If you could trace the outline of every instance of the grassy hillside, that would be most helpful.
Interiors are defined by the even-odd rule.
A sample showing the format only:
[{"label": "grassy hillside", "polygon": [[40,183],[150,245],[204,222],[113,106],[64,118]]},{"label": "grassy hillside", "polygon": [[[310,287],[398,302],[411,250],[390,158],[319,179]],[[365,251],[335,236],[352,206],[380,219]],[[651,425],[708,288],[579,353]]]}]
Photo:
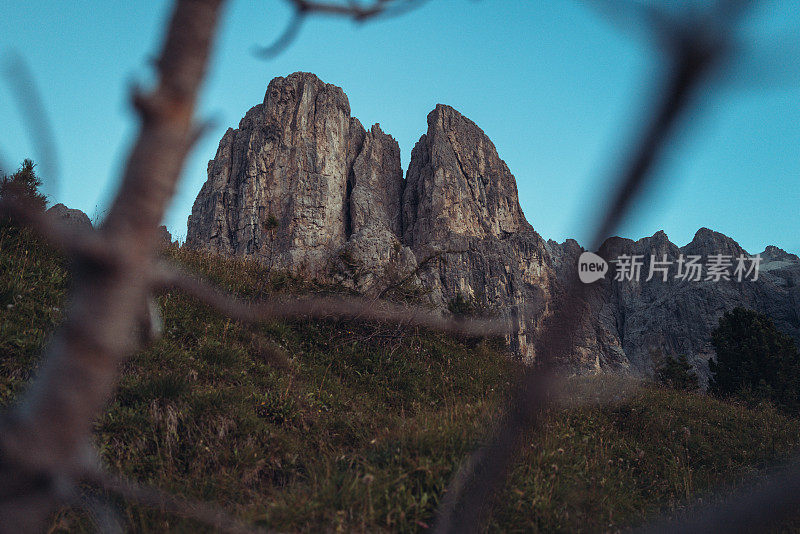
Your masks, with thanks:
[{"label": "grassy hillside", "polygon": [[[247,520],[282,531],[423,531],[431,524],[433,511],[452,472],[480,439],[518,370],[497,340],[468,340],[412,329],[334,321],[274,322],[257,326],[236,323],[176,292],[158,297],[164,320],[164,338],[125,364],[117,394],[96,424],[96,440],[109,469],[175,492],[218,503]],[[769,406],[751,409],[703,396],[644,386],[619,403],[554,410],[544,433],[529,436],[490,526],[496,531],[604,531],[635,523],[659,510],[673,508],[721,483],[729,483],[787,453],[800,442],[800,421],[782,416]],[[61,319],[69,278],[64,260],[24,232],[4,227],[0,233],[0,406],[12,403],[36,367],[38,350]],[[282,275],[268,275],[250,262],[236,262],[176,249],[169,254],[241,295],[325,290]],[[203,531],[202,525],[117,500],[120,511],[132,531]],[[53,518],[53,532],[92,530],[90,520],[80,511],[64,510]],[[614,387],[615,382],[597,381],[596,387]]]}]

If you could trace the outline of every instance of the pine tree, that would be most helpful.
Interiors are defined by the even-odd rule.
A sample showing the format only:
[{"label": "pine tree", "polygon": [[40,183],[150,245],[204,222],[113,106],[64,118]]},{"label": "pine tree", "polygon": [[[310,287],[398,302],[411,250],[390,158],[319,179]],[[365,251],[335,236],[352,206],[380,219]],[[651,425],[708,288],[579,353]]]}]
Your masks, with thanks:
[{"label": "pine tree", "polygon": [[42,184],[41,180],[35,173],[35,165],[31,159],[25,159],[18,171],[11,175],[4,175],[0,180],[0,199],[14,201],[22,204],[28,208],[42,210],[46,209],[47,197],[38,190]]},{"label": "pine tree", "polygon": [[800,355],[791,337],[779,331],[769,317],[751,310],[735,308],[720,319],[718,328],[712,333],[712,342],[716,351],[716,361],[710,361],[711,376],[709,391],[723,395],[735,394],[773,401],[778,407],[795,412],[800,406]]}]

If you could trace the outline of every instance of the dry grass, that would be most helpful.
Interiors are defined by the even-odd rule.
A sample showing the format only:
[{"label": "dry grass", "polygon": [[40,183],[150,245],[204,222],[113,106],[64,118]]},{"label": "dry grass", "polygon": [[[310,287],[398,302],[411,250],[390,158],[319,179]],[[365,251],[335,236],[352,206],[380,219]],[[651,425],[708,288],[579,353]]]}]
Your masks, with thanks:
[{"label": "dry grass", "polygon": [[[126,363],[116,396],[96,426],[96,440],[110,469],[175,492],[218,503],[251,522],[283,531],[425,531],[451,473],[482,438],[518,370],[498,340],[470,340],[412,329],[338,321],[275,322],[254,327],[234,322],[175,292],[158,298],[164,319],[164,338]],[[721,483],[730,483],[792,450],[800,441],[800,421],[781,415],[770,407],[748,408],[697,395],[652,387],[630,388],[626,398],[613,398],[620,385],[616,380],[585,379],[573,383],[603,399],[601,404],[554,409],[544,432],[528,438],[489,528],[498,531],[604,531],[635,523],[658,510],[673,508]],[[11,403],[35,368],[40,347],[60,319],[69,279],[62,259],[25,232],[4,226],[0,231],[0,299],[0,404]],[[257,264],[175,249],[168,254],[244,297],[278,291],[335,292],[276,272],[267,277]],[[203,531],[200,525],[128,503],[114,501],[132,531]],[[52,520],[55,532],[92,530],[90,520],[81,512],[65,510]]]}]

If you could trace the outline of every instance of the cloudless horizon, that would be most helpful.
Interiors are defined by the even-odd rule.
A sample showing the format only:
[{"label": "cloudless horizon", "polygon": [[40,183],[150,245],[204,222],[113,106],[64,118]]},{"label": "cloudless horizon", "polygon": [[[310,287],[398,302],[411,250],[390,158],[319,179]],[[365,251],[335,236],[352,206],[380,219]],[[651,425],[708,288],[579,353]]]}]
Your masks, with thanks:
[{"label": "cloudless horizon", "polygon": [[[640,128],[638,121],[656,89],[662,66],[657,50],[640,32],[626,31],[584,3],[576,1],[534,2],[433,0],[402,16],[360,24],[321,15],[308,20],[291,46],[271,61],[257,58],[253,48],[271,43],[286,25],[292,12],[282,0],[249,4],[239,0],[228,4],[198,111],[198,119],[212,119],[213,126],[188,159],[179,188],[165,221],[173,236],[183,238],[192,204],[206,178],[206,166],[226,128],[235,127],[248,109],[262,101],[270,79],[297,71],[313,72],[324,81],[342,87],[350,101],[351,113],[367,128],[376,122],[399,142],[404,170],[408,165],[411,149],[426,129],[426,116],[438,103],[449,104],[483,128],[516,178],[521,206],[531,225],[546,239],[575,238],[584,246],[624,149]],[[663,229],[676,245],[685,245],[702,226],[730,235],[752,254],[772,245],[800,254],[800,77],[795,74],[800,2],[768,1],[744,23],[740,33],[746,57],[725,83],[714,84],[700,96],[701,112],[688,115],[647,190],[616,234],[638,240]],[[153,80],[149,62],[157,54],[171,3],[162,1],[122,3],[5,1],[0,20],[0,63],[14,52],[25,60],[35,78],[55,134],[61,178],[54,195],[50,176],[43,174],[52,203],[61,202],[99,220],[110,201],[138,126],[129,103],[129,86]],[[5,77],[0,85],[0,157],[11,173],[28,156],[45,168]]]}]

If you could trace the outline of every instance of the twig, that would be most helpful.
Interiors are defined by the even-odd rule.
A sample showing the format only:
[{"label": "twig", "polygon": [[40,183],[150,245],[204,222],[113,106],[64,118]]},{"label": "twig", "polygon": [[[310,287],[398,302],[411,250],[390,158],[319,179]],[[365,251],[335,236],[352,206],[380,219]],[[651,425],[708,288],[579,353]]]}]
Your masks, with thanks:
[{"label": "twig", "polygon": [[713,18],[699,23],[669,21],[666,16],[660,16],[650,8],[647,19],[663,45],[663,49],[670,63],[667,79],[649,122],[633,147],[631,153],[620,174],[617,190],[607,204],[605,214],[599,222],[590,244],[591,250],[597,250],[603,241],[613,233],[650,176],[654,165],[666,148],[668,140],[680,118],[691,104],[691,100],[711,69],[718,65],[731,49],[730,34],[727,28],[713,22]]},{"label": "twig", "polygon": [[333,15],[351,18],[357,21],[362,21],[375,16],[383,12],[391,2],[386,0],[376,0],[368,5],[363,5],[357,2],[349,2],[345,4],[322,2],[311,0],[288,0],[300,14],[309,14],[314,13],[318,14]]},{"label": "twig", "polygon": [[247,322],[260,322],[276,319],[325,318],[351,319],[389,323],[403,323],[410,326],[418,326],[440,331],[472,336],[507,335],[510,331],[510,322],[498,319],[450,318],[423,308],[399,305],[377,300],[355,297],[326,297],[292,298],[281,301],[265,301],[249,302],[238,298],[213,286],[201,279],[184,272],[179,267],[160,261],[154,280],[154,287],[165,289],[172,288],[182,290],[222,313],[235,319]]},{"label": "twig", "polygon": [[[222,0],[180,0],[175,7],[157,65],[157,85],[151,93],[137,100],[141,129],[125,167],[120,188],[99,235],[112,248],[115,258],[111,264],[96,264],[77,258],[71,301],[66,320],[45,350],[40,370],[16,407],[0,416],[0,480],[13,479],[27,489],[0,497],[0,531],[40,531],[52,511],[65,501],[67,491],[39,481],[42,473],[72,472],[82,465],[92,434],[92,422],[101,411],[114,389],[120,362],[137,346],[136,325],[149,290],[150,270],[158,243],[157,229],[172,195],[195,131],[193,119],[196,98],[205,74]],[[54,234],[42,219],[31,219],[49,234]],[[75,480],[66,478],[61,485],[74,486]]]},{"label": "twig", "polygon": [[421,261],[417,265],[411,272],[397,281],[388,285],[378,293],[377,298],[382,298],[390,291],[399,287],[419,273],[429,263],[442,257],[447,254],[457,254],[470,252],[468,250],[446,250],[436,251],[431,253]]},{"label": "twig", "polygon": [[357,22],[363,22],[369,19],[384,17],[397,16],[416,8],[428,0],[407,0],[402,2],[394,0],[378,0],[366,5],[353,1],[346,4],[341,4],[311,0],[286,0],[294,9],[292,16],[287,26],[278,38],[269,45],[255,48],[254,53],[261,58],[268,59],[276,56],[288,48],[295,39],[307,17],[314,14],[327,15],[349,18]]}]

